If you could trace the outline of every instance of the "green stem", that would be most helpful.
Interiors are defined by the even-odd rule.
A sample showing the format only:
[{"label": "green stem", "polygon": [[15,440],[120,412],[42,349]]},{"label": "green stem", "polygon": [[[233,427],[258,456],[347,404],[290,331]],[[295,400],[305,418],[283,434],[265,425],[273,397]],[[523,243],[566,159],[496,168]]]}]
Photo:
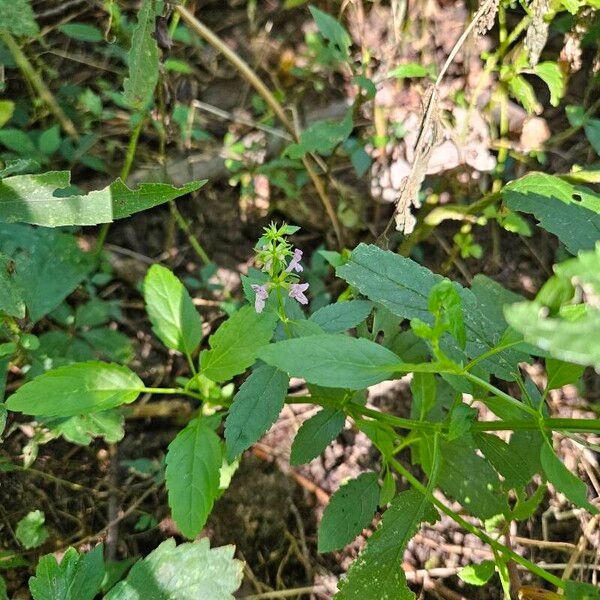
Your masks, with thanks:
[{"label": "green stem", "polygon": [[186,235],[190,244],[196,253],[205,265],[207,265],[211,263],[209,256],[200,243],[191,231],[187,222],[176,206],[175,201],[171,201],[170,204],[171,213],[178,225]]},{"label": "green stem", "polygon": [[400,462],[393,458],[388,461],[411,485],[425,496],[441,511],[457,523],[467,531],[477,537],[496,551],[508,557],[524,567],[534,574],[547,581],[558,588],[563,589],[566,585],[564,581],[508,548],[471,524],[449,508],[435,497],[430,490],[426,487],[417,479]]},{"label": "green stem", "polygon": [[156,394],[169,395],[182,395],[186,396],[191,397],[197,400],[203,400],[202,396],[196,393],[186,389],[182,388],[162,388],[148,387],[144,387],[139,390],[142,393]]}]

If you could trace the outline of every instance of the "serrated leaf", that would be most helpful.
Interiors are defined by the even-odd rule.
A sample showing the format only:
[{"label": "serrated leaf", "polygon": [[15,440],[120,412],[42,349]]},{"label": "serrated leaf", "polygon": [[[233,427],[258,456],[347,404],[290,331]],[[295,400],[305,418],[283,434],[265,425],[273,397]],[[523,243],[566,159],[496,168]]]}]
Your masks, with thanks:
[{"label": "serrated leaf", "polygon": [[289,379],[285,373],[268,365],[262,365],[255,370],[242,385],[235,396],[225,423],[225,435],[228,459],[232,460],[258,440],[276,420],[280,413],[284,403],[287,392]]},{"label": "serrated leaf", "polygon": [[541,448],[540,460],[544,474],[549,481],[572,502],[577,506],[588,510],[593,514],[598,514],[599,512],[588,500],[587,496],[588,492],[586,484],[570,471],[556,455],[549,441],[546,441]]},{"label": "serrated leaf", "polygon": [[176,545],[174,539],[169,538],[145,558],[137,562],[130,571],[125,581],[119,583],[106,595],[104,600],[200,600],[234,600],[233,594],[240,586],[243,574],[243,562],[233,558],[235,546],[226,546],[210,549],[208,538],[202,538],[198,542]]},{"label": "serrated leaf", "polygon": [[105,571],[103,557],[103,547],[101,543],[88,553],[79,554],[72,546],[65,552],[59,564],[53,554],[44,555],[38,563],[35,576],[30,578],[29,587],[34,600],[93,600],[100,590]]},{"label": "serrated leaf", "polygon": [[539,112],[540,106],[537,100],[533,87],[523,76],[519,75],[513,74],[508,81],[508,88],[510,93],[525,109],[530,116]]},{"label": "serrated leaf", "polygon": [[116,364],[91,361],[68,365],[47,372],[20,387],[13,395],[9,397],[6,404],[9,410],[48,417],[66,417],[103,411],[124,404],[133,402],[144,389],[144,385],[137,375],[127,368]]},{"label": "serrated leaf", "polygon": [[510,209],[534,215],[541,227],[558,237],[565,245],[571,254],[576,254],[582,250],[592,250],[600,237],[600,196],[589,188],[572,184],[558,177],[542,173],[533,172],[506,185],[501,192],[504,202]]},{"label": "serrated leaf", "polygon": [[4,28],[14,35],[19,36],[34,36],[38,34],[39,29],[29,0],[0,0],[0,13],[2,16],[0,22],[0,28]]},{"label": "serrated leaf", "polygon": [[169,446],[166,458],[166,482],[170,506],[173,518],[182,534],[189,538],[194,538],[202,529],[219,493],[220,470],[222,463],[222,455],[219,437],[211,428],[204,424],[202,418],[195,418],[175,438]]},{"label": "serrated leaf", "polygon": [[85,195],[60,195],[60,191],[70,186],[70,171],[51,171],[42,174],[5,177],[0,183],[0,221],[10,223],[21,222],[49,227],[73,225],[94,225],[111,222],[154,207],[199,189],[206,181],[201,181],[189,183],[179,188],[167,184],[157,183],[143,183],[136,189],[129,189],[119,178],[104,189],[90,192]]},{"label": "serrated leaf", "polygon": [[557,63],[548,61],[537,64],[534,68],[534,73],[546,83],[550,92],[550,104],[555,107],[559,105],[561,98],[564,96],[566,83],[564,74]]},{"label": "serrated leaf", "polygon": [[148,271],[144,280],[143,291],[147,311],[154,332],[157,336],[167,347],[181,352],[190,355],[197,349],[202,337],[202,321],[187,290],[178,278],[168,269],[155,263]]},{"label": "serrated leaf", "polygon": [[[337,274],[371,300],[382,304],[396,316],[409,319],[418,319],[433,326],[433,318],[429,310],[429,296],[431,291],[443,278],[409,259],[381,249],[373,245],[360,244],[353,252],[349,260],[343,265],[337,268]],[[461,299],[467,337],[466,352],[469,358],[475,358],[489,351],[498,344],[506,328],[504,321],[498,322],[492,313],[489,317],[472,291],[453,283]],[[481,361],[478,366],[505,380],[514,380],[515,365],[528,359],[526,354],[513,348],[509,348]],[[459,350],[455,343],[455,350]]]},{"label": "serrated leaf", "polygon": [[45,526],[45,516],[43,512],[39,510],[35,510],[30,512],[18,522],[15,533],[17,539],[25,549],[29,549],[37,547],[44,543],[48,539],[49,535],[48,531]]},{"label": "serrated leaf", "polygon": [[343,143],[350,135],[353,129],[352,111],[348,111],[346,115],[342,121],[324,120],[314,123],[301,133],[299,142],[291,144],[285,149],[284,154],[293,159],[297,159],[301,158],[308,153],[317,153],[325,156],[329,156],[337,146]]},{"label": "serrated leaf", "polygon": [[344,427],[345,419],[345,415],[342,410],[326,407],[303,423],[297,433],[292,444],[291,450],[290,463],[293,465],[299,465],[307,463],[311,461],[322,453],[327,447],[338,435]]},{"label": "serrated leaf", "polygon": [[270,342],[278,316],[272,312],[257,314],[252,306],[245,306],[228,318],[209,339],[210,350],[203,350],[200,356],[200,364],[203,375],[216,382],[226,381],[243,372],[254,363],[261,348]]},{"label": "serrated leaf", "polygon": [[323,331],[330,333],[337,333],[345,331],[358,325],[368,317],[372,310],[373,306],[371,302],[362,300],[350,300],[352,301],[340,302],[325,306],[312,314],[309,320],[314,323],[320,326]]},{"label": "serrated leaf", "polygon": [[546,388],[549,390],[557,389],[569,384],[575,384],[581,377],[585,369],[583,366],[562,361],[550,358],[546,358],[546,367],[548,379]]},{"label": "serrated leaf", "polygon": [[401,360],[393,353],[384,347],[363,338],[354,338],[341,334],[322,334],[286,340],[263,347],[258,353],[258,357],[267,363],[287,372],[290,376],[303,377],[307,382],[326,387],[335,387],[351,389],[361,389],[390,378],[397,371]]},{"label": "serrated leaf", "polygon": [[488,581],[493,575],[495,571],[495,563],[491,560],[486,560],[478,564],[467,565],[459,570],[458,577],[463,581],[471,585],[481,586],[488,582]]},{"label": "serrated leaf", "polygon": [[45,424],[52,432],[58,435],[62,435],[65,439],[73,443],[83,445],[89,445],[94,438],[102,438],[109,443],[115,443],[121,440],[124,435],[124,416],[115,410],[110,410],[91,414],[46,421]]},{"label": "serrated leaf", "polygon": [[357,535],[371,523],[378,504],[380,492],[376,473],[364,473],[345,483],[333,494],[323,514],[318,533],[318,551],[322,553],[342,548],[354,540]]},{"label": "serrated leaf", "polygon": [[316,23],[321,35],[336,48],[343,58],[347,57],[349,53],[349,49],[352,42],[350,36],[344,27],[332,16],[324,12],[313,6],[308,6],[311,14]]},{"label": "serrated leaf", "polygon": [[384,513],[380,526],[369,539],[365,549],[351,566],[346,579],[340,581],[334,600],[413,600],[415,596],[408,588],[402,566],[403,557],[406,546],[423,520],[433,523],[439,519],[438,513],[427,499],[414,489],[399,494],[392,500],[391,505]]},{"label": "serrated leaf", "polygon": [[134,108],[139,110],[146,109],[152,99],[159,75],[159,59],[157,42],[154,37],[156,13],[154,0],[142,0],[138,14],[137,24],[133,31],[131,42],[131,48],[128,55],[129,75],[124,82],[124,95],[127,102]]}]

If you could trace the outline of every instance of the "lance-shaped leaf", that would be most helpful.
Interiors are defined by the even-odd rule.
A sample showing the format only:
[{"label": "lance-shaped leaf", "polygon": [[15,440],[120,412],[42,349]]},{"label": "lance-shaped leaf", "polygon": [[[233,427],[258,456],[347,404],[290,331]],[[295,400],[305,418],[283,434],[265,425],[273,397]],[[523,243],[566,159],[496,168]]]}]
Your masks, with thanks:
[{"label": "lance-shaped leaf", "polygon": [[131,47],[128,57],[129,71],[129,77],[124,80],[124,94],[125,98],[133,108],[140,110],[146,109],[151,101],[158,80],[159,66],[158,46],[154,36],[156,15],[155,8],[155,0],[142,0],[138,15],[137,24],[132,34]]},{"label": "lance-shaped leaf", "polygon": [[119,178],[105,189],[90,192],[84,195],[66,195],[60,192],[70,185],[70,171],[51,171],[34,175],[17,175],[0,180],[0,221],[10,223],[21,222],[49,227],[76,225],[94,225],[111,222],[154,207],[199,189],[206,181],[201,181],[189,183],[179,188],[167,184],[157,183],[143,183],[136,189],[129,189]]},{"label": "lance-shaped leaf", "polygon": [[269,365],[264,365],[257,368],[242,385],[235,396],[225,423],[225,435],[228,458],[231,461],[258,440],[276,420],[283,406],[287,392],[289,379],[285,373]]},{"label": "lance-shaped leaf", "polygon": [[208,538],[204,537],[197,542],[176,545],[173,538],[167,539],[145,558],[137,562],[130,571],[125,581],[120,582],[105,596],[106,600],[234,600],[233,594],[239,587],[242,580],[244,563],[233,558],[235,546],[226,546],[210,549]]},{"label": "lance-shaped leaf", "polygon": [[220,470],[222,463],[222,455],[219,437],[201,418],[195,418],[176,437],[169,446],[166,458],[166,482],[173,519],[183,534],[189,538],[193,538],[201,531],[212,508],[219,491]]},{"label": "lance-shaped leaf", "polygon": [[168,269],[159,265],[153,265],[148,271],[144,281],[143,290],[146,307],[154,332],[166,346],[189,355],[193,353],[199,345],[202,335],[202,321],[187,290],[178,278]]},{"label": "lance-shaped leaf", "polygon": [[266,346],[259,351],[258,358],[286,372],[291,376],[303,377],[307,382],[327,387],[335,387],[351,389],[361,389],[390,378],[398,369],[401,362],[398,356],[384,347],[363,338],[354,338],[341,334],[321,334],[286,340]]},{"label": "lance-shaped leaf", "polygon": [[66,417],[102,411],[124,404],[133,402],[144,389],[144,384],[137,375],[127,368],[116,364],[92,361],[68,365],[47,372],[20,387],[7,401],[6,406],[11,410],[33,415],[41,415],[47,417]]},{"label": "lance-shaped leaf", "polygon": [[585,186],[574,185],[557,176],[534,172],[505,186],[502,191],[503,201],[510,209],[531,214],[538,220],[541,227],[558,237],[572,254],[577,254],[580,250],[592,250],[600,237],[600,195]]},{"label": "lance-shaped leaf", "polygon": [[200,357],[200,364],[203,374],[210,379],[217,382],[226,381],[243,372],[255,362],[260,348],[268,344],[273,334],[277,319],[277,314],[270,312],[256,313],[253,306],[245,306],[223,323],[209,339],[210,350],[204,350]]},{"label": "lance-shaped leaf", "polygon": [[328,407],[325,407],[315,415],[304,422],[298,431],[293,442],[291,450],[290,463],[293,465],[300,465],[309,462],[321,454],[325,449],[338,435],[344,427],[345,419],[345,415],[342,410]]},{"label": "lance-shaped leaf", "polygon": [[402,562],[405,548],[422,521],[433,523],[439,518],[437,512],[429,501],[421,494],[413,489],[399,494],[392,500],[391,506],[384,512],[381,525],[369,539],[365,549],[351,566],[346,579],[339,582],[339,591],[333,599],[338,600],[380,600],[384,598],[396,600],[412,600],[414,595],[407,586],[405,574],[402,569]]},{"label": "lance-shaped leaf", "polygon": [[323,514],[318,533],[318,552],[329,552],[346,546],[371,523],[379,501],[380,491],[377,479],[377,473],[364,473],[342,485],[333,495]]}]

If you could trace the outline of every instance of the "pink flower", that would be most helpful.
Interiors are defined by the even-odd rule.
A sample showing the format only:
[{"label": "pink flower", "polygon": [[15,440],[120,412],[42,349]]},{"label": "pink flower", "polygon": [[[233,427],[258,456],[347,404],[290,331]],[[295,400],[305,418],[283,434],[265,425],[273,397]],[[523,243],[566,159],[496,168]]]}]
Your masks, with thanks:
[{"label": "pink flower", "polygon": [[256,293],[255,302],[255,311],[260,314],[263,310],[268,296],[267,284],[261,285],[255,284],[251,284],[251,289]]},{"label": "pink flower", "polygon": [[300,265],[300,261],[302,258],[303,252],[299,249],[295,249],[294,254],[289,264],[286,269],[286,272],[290,272],[294,271],[298,272],[302,272],[304,268]]},{"label": "pink flower", "polygon": [[292,284],[290,288],[289,295],[292,298],[296,300],[301,304],[304,305],[308,304],[308,300],[304,293],[308,289],[309,285],[307,282],[303,284]]}]

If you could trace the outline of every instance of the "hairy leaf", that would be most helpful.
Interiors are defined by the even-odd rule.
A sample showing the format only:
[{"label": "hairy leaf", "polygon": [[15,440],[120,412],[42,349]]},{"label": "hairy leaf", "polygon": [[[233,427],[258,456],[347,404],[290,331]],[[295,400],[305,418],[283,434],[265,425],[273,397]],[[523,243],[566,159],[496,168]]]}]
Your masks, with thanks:
[{"label": "hairy leaf", "polygon": [[219,437],[201,418],[195,418],[176,437],[169,446],[166,458],[166,482],[173,519],[182,533],[189,538],[194,538],[202,529],[219,493],[220,471],[222,463],[222,455]]},{"label": "hairy leaf", "polygon": [[243,574],[243,562],[233,558],[235,549],[232,545],[211,549],[209,545],[209,540],[205,537],[196,542],[176,545],[173,538],[167,539],[145,558],[137,562],[132,568],[125,581],[119,583],[105,596],[106,600],[234,600],[233,594],[240,586]]},{"label": "hairy leaf", "polygon": [[33,415],[39,415],[47,417],[66,417],[102,411],[124,404],[133,402],[144,388],[144,384],[137,375],[127,368],[116,364],[92,361],[64,366],[45,373],[20,387],[7,401],[7,407],[11,410]]},{"label": "hairy leaf", "polygon": [[148,270],[144,282],[143,289],[146,308],[154,332],[167,347],[177,350],[188,355],[192,354],[198,346],[202,337],[202,320],[194,305],[188,292],[179,279],[169,269],[156,264]]},{"label": "hairy leaf", "polygon": [[276,420],[283,406],[287,392],[289,379],[286,374],[269,365],[262,365],[253,372],[240,388],[235,396],[225,423],[225,434],[228,459],[232,460],[248,448],[261,437]]},{"label": "hairy leaf", "polygon": [[364,473],[342,485],[332,496],[323,514],[318,533],[318,551],[323,553],[342,548],[351,542],[364,528],[368,527],[372,520],[378,504],[380,492],[376,473]]}]

